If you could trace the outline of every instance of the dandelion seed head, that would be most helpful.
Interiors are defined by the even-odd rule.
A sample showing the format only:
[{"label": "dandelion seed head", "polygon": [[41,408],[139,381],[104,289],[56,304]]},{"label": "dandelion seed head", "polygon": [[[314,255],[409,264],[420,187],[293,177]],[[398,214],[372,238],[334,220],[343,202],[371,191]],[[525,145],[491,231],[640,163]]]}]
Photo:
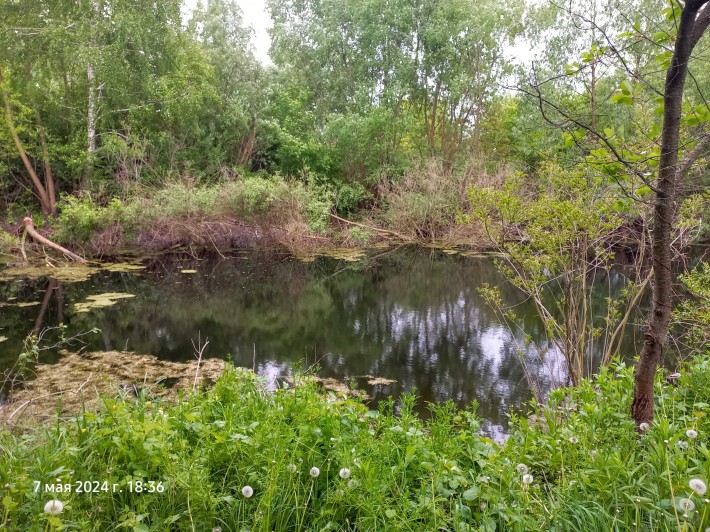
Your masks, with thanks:
[{"label": "dandelion seed head", "polygon": [[685,498],[683,498],[679,500],[677,505],[678,509],[682,510],[687,513],[687,512],[691,512],[695,510],[695,505],[693,501],[689,499]]},{"label": "dandelion seed head", "polygon": [[578,443],[578,439],[577,438],[573,436],[574,437],[570,437],[569,440],[570,443],[574,444]]},{"label": "dandelion seed head", "polygon": [[645,432],[650,428],[650,424],[646,422],[642,422],[639,426],[639,430],[643,431],[641,432]]},{"label": "dandelion seed head", "polygon": [[680,439],[677,443],[677,445],[680,449],[684,450],[688,449],[689,445],[687,441],[681,440]]},{"label": "dandelion seed head", "polygon": [[310,469],[309,473],[313,478],[317,478],[320,474],[320,472],[319,468],[314,466]]},{"label": "dandelion seed head", "polygon": [[357,481],[353,479],[352,479],[348,481],[347,486],[349,489],[353,489],[357,487],[358,485]]},{"label": "dandelion seed head", "polygon": [[526,485],[532,484],[534,479],[532,475],[528,474],[524,474],[522,478],[522,482],[525,486]]},{"label": "dandelion seed head", "polygon": [[243,487],[241,491],[243,496],[247,498],[250,498],[253,494],[253,489],[251,486],[247,485]]},{"label": "dandelion seed head", "polygon": [[61,501],[55,499],[47,502],[44,507],[44,513],[51,515],[57,515],[62,512],[64,505]]},{"label": "dandelion seed head", "polygon": [[289,472],[294,473],[297,471],[297,467],[295,464],[291,463],[289,465],[288,463],[287,469]]},{"label": "dandelion seed head", "polygon": [[516,466],[516,470],[521,474],[527,474],[529,470],[528,466],[522,463],[520,463]]},{"label": "dandelion seed head", "polygon": [[707,486],[703,480],[697,478],[689,480],[689,487],[696,493],[701,496],[705,494],[707,490]]},{"label": "dandelion seed head", "polygon": [[349,478],[351,473],[350,469],[346,468],[342,468],[339,472],[339,476],[343,479],[347,479]]},{"label": "dandelion seed head", "polygon": [[687,430],[686,431],[686,435],[689,439],[693,439],[697,438],[698,434],[697,430],[689,429]]}]

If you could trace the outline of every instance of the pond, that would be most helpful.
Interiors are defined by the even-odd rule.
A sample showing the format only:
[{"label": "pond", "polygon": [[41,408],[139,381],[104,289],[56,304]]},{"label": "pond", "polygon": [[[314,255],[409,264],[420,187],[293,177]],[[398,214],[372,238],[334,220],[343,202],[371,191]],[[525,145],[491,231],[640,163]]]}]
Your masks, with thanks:
[{"label": "pond", "polygon": [[[272,386],[277,386],[295,368],[318,368],[318,376],[335,379],[368,393],[373,405],[391,395],[397,398],[403,391],[416,390],[421,412],[426,415],[426,402],[453,401],[462,408],[475,400],[486,431],[496,439],[506,432],[507,414],[532,398],[531,385],[543,390],[565,380],[564,361],[557,349],[549,345],[531,302],[501,277],[490,258],[409,248],[372,250],[357,260],[321,256],[305,261],[279,252],[247,251],[197,257],[183,252],[141,260],[143,268],[126,271],[99,271],[82,281],[68,283],[46,278],[0,281],[0,371],[10,366],[22,349],[23,340],[30,331],[65,323],[69,336],[98,327],[101,332],[82,336],[87,351],[125,350],[173,361],[187,361],[195,358],[195,344],[208,342],[204,357],[229,357],[237,365],[255,369]],[[500,287],[506,304],[516,305],[517,327],[507,327],[477,292],[484,283]],[[595,311],[600,317],[606,314],[606,296],[623,288],[625,276],[614,270],[595,280]],[[121,294],[104,307],[85,306],[91,296],[108,293]],[[631,331],[623,351],[633,357],[638,332]],[[41,354],[44,362],[56,360],[57,354],[50,350]],[[524,343],[527,336],[536,347]],[[521,356],[528,362],[524,372]]]}]

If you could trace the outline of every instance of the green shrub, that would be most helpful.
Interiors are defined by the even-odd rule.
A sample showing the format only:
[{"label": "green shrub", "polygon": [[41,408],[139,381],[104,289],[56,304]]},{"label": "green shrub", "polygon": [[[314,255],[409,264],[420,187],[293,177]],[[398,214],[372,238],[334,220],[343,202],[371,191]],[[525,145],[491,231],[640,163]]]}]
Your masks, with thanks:
[{"label": "green shrub", "polygon": [[706,349],[710,343],[710,263],[702,262],[692,272],[680,276],[680,280],[691,295],[689,299],[683,300],[674,311],[673,318],[674,324],[685,333],[687,343],[698,349]]},{"label": "green shrub", "polygon": [[62,197],[59,207],[59,214],[55,224],[56,232],[56,240],[63,243],[85,243],[91,240],[96,231],[106,228],[114,224],[120,224],[126,229],[132,227],[136,221],[132,209],[128,208],[118,198],[114,198],[105,206],[96,205],[90,199],[67,195]]},{"label": "green shrub", "polygon": [[357,210],[363,202],[370,200],[374,197],[360,182],[353,185],[343,184],[336,186],[335,193],[335,205],[336,211],[340,214],[348,214]]},{"label": "green shrub", "polygon": [[227,212],[243,218],[252,219],[264,215],[278,202],[284,201],[290,194],[288,183],[279,178],[273,178],[247,177],[237,181],[224,184],[218,202],[218,209],[222,212]]},{"label": "green shrub", "polygon": [[277,175],[267,179],[259,177],[247,177],[241,180],[223,185],[220,192],[217,209],[221,212],[230,213],[248,220],[267,219],[274,223],[285,223],[289,218],[302,217],[312,231],[319,232],[324,231],[328,221],[332,203],[327,194],[317,187],[308,187],[297,181],[287,181]]},{"label": "green shrub", "polygon": [[156,191],[148,198],[150,207],[145,216],[154,218],[163,217],[188,218],[199,216],[209,216],[215,212],[215,204],[219,195],[219,190],[214,187],[200,187],[177,182],[171,183]]}]

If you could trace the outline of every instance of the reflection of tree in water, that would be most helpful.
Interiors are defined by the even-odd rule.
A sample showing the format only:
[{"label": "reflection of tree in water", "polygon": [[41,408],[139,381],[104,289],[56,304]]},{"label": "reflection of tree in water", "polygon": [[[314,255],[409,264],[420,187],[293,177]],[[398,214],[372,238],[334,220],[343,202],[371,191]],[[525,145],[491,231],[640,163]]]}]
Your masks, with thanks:
[{"label": "reflection of tree in water", "polygon": [[[256,368],[272,380],[286,373],[295,361],[320,362],[322,376],[344,379],[368,374],[397,380],[394,384],[367,390],[375,399],[415,388],[424,402],[452,399],[462,406],[475,399],[480,403],[480,414],[501,426],[506,409],[531,397],[519,353],[522,349],[528,362],[528,371],[542,388],[552,385],[548,366],[558,355],[546,346],[545,332],[532,307],[513,287],[503,283],[490,261],[438,255],[432,261],[427,253],[405,250],[351,265],[325,258],[306,264],[281,255],[255,252],[240,254],[228,260],[201,260],[179,255],[150,259],[147,270],[138,274],[102,272],[90,281],[66,286],[66,313],[70,333],[98,326],[103,334],[90,340],[90,349],[127,349],[171,360],[187,360],[193,356],[191,340],[199,335],[210,340],[207,356],[231,354],[238,365]],[[520,317],[521,330],[511,331],[500,323],[476,291],[484,283],[500,285],[504,297]],[[72,305],[92,294],[109,291],[134,293],[136,298],[120,301],[116,306],[82,314],[73,313]],[[542,359],[522,343],[525,333],[546,353]],[[198,269],[198,274],[182,274],[180,269]]]}]

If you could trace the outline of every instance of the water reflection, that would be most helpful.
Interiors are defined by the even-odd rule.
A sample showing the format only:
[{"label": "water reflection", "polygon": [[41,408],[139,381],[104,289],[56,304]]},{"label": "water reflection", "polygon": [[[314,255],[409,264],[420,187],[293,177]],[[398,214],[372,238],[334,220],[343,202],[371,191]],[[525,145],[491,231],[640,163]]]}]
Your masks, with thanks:
[{"label": "water reflection", "polygon": [[[71,334],[97,326],[103,332],[88,339],[90,350],[130,350],[170,360],[187,360],[194,356],[192,340],[209,338],[208,357],[230,354],[237,365],[253,368],[273,383],[289,374],[294,364],[320,366],[319,375],[366,384],[365,374],[395,380],[393,384],[365,387],[375,402],[415,388],[423,403],[452,400],[462,407],[475,400],[491,434],[502,434],[509,409],[532,398],[531,385],[543,390],[566,379],[564,361],[556,348],[549,344],[531,303],[501,278],[489,260],[458,257],[407,249],[351,264],[324,258],[306,264],[284,255],[254,252],[237,254],[227,260],[197,259],[182,254],[150,259],[143,273],[100,273],[87,282],[64,285],[31,281],[0,284],[0,297],[42,301],[41,323],[45,326],[65,321]],[[0,362],[15,357],[24,337],[36,324],[38,308],[3,307],[0,319],[0,334],[9,338],[0,345]],[[505,302],[516,307],[520,327],[512,330],[502,323],[477,292],[483,283],[501,287]],[[109,307],[78,315],[72,307],[87,296],[103,292],[127,292],[137,295]],[[623,287],[624,275],[613,275],[597,283],[599,316],[606,314],[605,297]],[[197,274],[182,274],[180,269],[197,269]],[[57,305],[48,304],[54,293]]]}]

